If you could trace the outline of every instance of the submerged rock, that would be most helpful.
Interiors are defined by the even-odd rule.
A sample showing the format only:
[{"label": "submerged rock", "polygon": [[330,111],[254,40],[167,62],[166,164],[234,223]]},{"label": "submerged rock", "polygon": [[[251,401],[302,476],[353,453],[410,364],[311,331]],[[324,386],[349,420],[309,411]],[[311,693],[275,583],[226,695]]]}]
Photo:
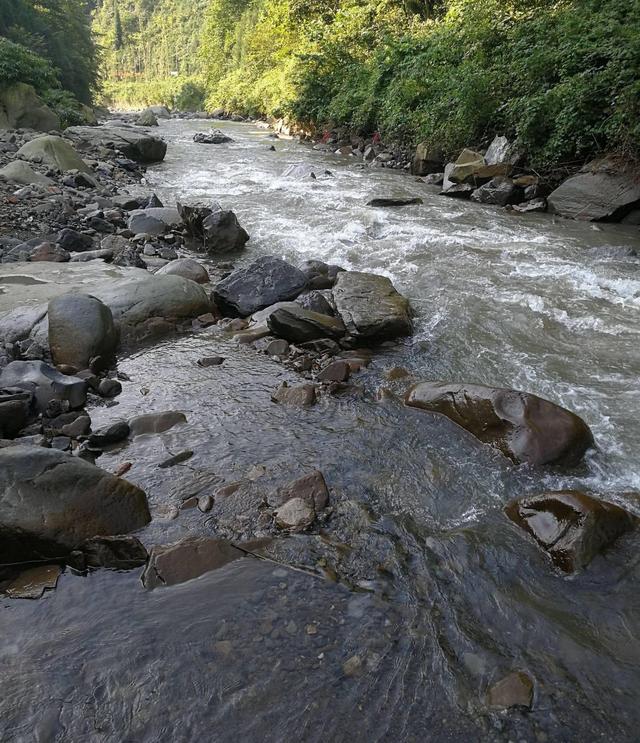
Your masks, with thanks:
[{"label": "submerged rock", "polygon": [[3,592],[10,598],[31,599],[38,599],[42,597],[45,591],[55,589],[59,578],[62,573],[62,568],[58,565],[40,565],[23,571],[7,585]]},{"label": "submerged rock", "polygon": [[537,465],[551,464],[572,466],[578,463],[586,451],[594,445],[592,433],[586,423],[575,414],[549,401],[525,392],[481,386],[436,382],[422,382],[411,388],[405,398],[406,405],[445,416],[486,444],[492,445],[516,463],[527,463]]},{"label": "submerged rock", "polygon": [[76,548],[90,537],[128,533],[146,525],[150,519],[145,493],[135,486],[102,470],[90,463],[56,450],[27,446],[17,446],[0,450],[0,558],[8,561],[60,555]]},{"label": "submerged rock", "polygon": [[510,674],[493,685],[489,690],[487,696],[488,706],[498,709],[507,709],[518,706],[530,708],[533,701],[534,684],[532,679],[524,672],[518,671]]},{"label": "submerged rock", "polygon": [[230,315],[246,317],[280,301],[292,300],[300,294],[307,284],[307,278],[301,270],[274,256],[263,256],[248,266],[236,270],[216,285],[214,291],[214,299],[219,308]]},{"label": "submerged rock", "polygon": [[309,407],[315,404],[316,400],[316,387],[312,384],[307,384],[292,386],[283,383],[280,387],[275,390],[271,397],[272,401],[296,407]]},{"label": "submerged rock", "polygon": [[411,205],[419,205],[423,204],[423,200],[418,197],[407,197],[405,198],[375,198],[367,202],[367,206],[378,207],[399,207]]},{"label": "submerged rock", "polygon": [[220,568],[244,556],[243,552],[239,550],[226,540],[206,537],[188,538],[174,544],[153,547],[150,553],[148,564],[142,576],[143,585],[148,589],[152,589],[174,585],[193,579]]},{"label": "submerged rock", "polygon": [[43,413],[52,401],[66,401],[71,408],[82,408],[86,402],[87,382],[78,377],[61,374],[58,370],[42,361],[13,361],[5,367],[0,375],[0,388],[16,387],[31,392],[38,410]]},{"label": "submerged rock", "polygon": [[187,419],[184,413],[177,411],[164,411],[162,412],[145,414],[132,418],[129,422],[131,436],[135,436],[149,434],[158,434],[166,431],[181,423],[186,423]]},{"label": "submerged rock", "polygon": [[556,566],[567,572],[573,572],[588,565],[594,557],[621,535],[636,526],[638,519],[619,506],[579,491],[560,491],[546,493],[513,501],[505,509],[510,519],[530,534],[550,556]]},{"label": "submerged rock", "polygon": [[411,334],[412,330],[408,300],[397,292],[388,278],[373,274],[349,271],[339,272],[333,292],[336,308],[344,323],[349,334],[357,339],[380,342]]},{"label": "submerged rock", "polygon": [[87,567],[127,570],[144,565],[148,558],[147,550],[137,538],[129,535],[118,535],[116,536],[98,536],[85,541],[80,548],[85,558]]}]

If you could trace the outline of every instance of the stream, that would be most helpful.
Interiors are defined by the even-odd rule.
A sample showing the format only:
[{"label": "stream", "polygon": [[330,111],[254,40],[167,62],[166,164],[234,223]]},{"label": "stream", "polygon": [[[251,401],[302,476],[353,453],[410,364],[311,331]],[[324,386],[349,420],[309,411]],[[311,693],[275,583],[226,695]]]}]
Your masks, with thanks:
[{"label": "stream", "polygon": [[[637,228],[572,222],[545,215],[524,215],[438,196],[438,190],[397,171],[365,168],[351,159],[328,155],[247,124],[219,123],[235,142],[216,146],[193,144],[193,133],[209,129],[211,121],[161,121],[160,133],[170,144],[165,162],[148,169],[145,191],[154,190],[165,204],[214,200],[235,211],[252,238],[235,265],[273,254],[295,263],[313,257],[351,269],[385,274],[410,299],[415,315],[415,334],[397,345],[380,349],[370,367],[353,377],[355,388],[304,410],[274,405],[270,393],[283,381],[300,381],[295,372],[214,330],[176,336],[121,357],[118,368],[130,378],[115,403],[90,410],[95,427],[145,412],[181,409],[189,422],[158,436],[143,436],[102,456],[97,463],[108,471],[132,461],[126,478],[146,490],[154,520],[139,536],[148,546],[215,531],[197,507],[170,518],[171,510],[192,493],[204,493],[246,476],[290,480],[314,469],[322,470],[338,510],[333,534],[292,537],[276,559],[243,558],[183,584],[147,592],[141,585],[140,572],[96,571],[83,576],[66,569],[54,590],[38,601],[0,600],[0,740],[11,741],[183,742],[342,741],[501,741],[638,740],[640,666],[640,573],[637,532],[625,535],[580,574],[560,576],[544,553],[503,515],[511,498],[559,488],[592,488],[640,516],[640,411],[640,237]],[[571,474],[514,465],[449,422],[402,405],[402,394],[411,382],[422,379],[480,383],[529,391],[576,411],[592,428],[598,448]],[[532,710],[490,711],[485,702],[487,688],[513,670],[526,670],[536,682]],[[351,555],[332,565],[334,581],[317,571],[323,538]],[[366,207],[372,197],[420,196],[424,204],[392,209]],[[283,177],[290,164],[313,164],[317,179]],[[187,448],[194,457],[167,471],[156,464]],[[196,359],[214,354],[226,357],[221,367],[200,368]],[[389,382],[385,373],[401,365],[409,377]]]}]

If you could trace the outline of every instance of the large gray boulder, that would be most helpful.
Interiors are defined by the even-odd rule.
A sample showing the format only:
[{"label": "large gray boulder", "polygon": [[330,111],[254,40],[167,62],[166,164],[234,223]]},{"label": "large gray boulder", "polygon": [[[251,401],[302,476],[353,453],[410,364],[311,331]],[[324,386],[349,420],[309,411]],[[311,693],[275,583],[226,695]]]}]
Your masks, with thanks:
[{"label": "large gray boulder", "polygon": [[59,117],[38,97],[33,87],[24,83],[17,83],[0,91],[0,129],[11,129],[22,128],[33,129],[37,131],[44,131],[59,130],[61,125]]},{"label": "large gray boulder", "polygon": [[307,284],[307,278],[302,271],[279,258],[272,256],[263,256],[248,266],[236,270],[216,285],[214,291],[214,299],[219,308],[229,315],[245,317],[278,302],[294,299],[300,294]]},{"label": "large gray boulder", "polygon": [[159,119],[171,119],[171,114],[167,107],[163,105],[153,105],[146,109],[150,111]]},{"label": "large gray boulder", "polygon": [[640,170],[621,163],[611,158],[605,158],[588,164],[577,174],[569,178],[550,194],[548,198],[549,210],[562,216],[579,220],[592,221],[606,220],[611,221],[618,221],[640,205]]},{"label": "large gray boulder", "polygon": [[7,561],[35,559],[44,556],[61,556],[73,550],[92,537],[124,534],[141,528],[151,521],[145,493],[125,480],[114,476],[83,460],[52,449],[24,446],[16,446],[0,450],[0,560]]},{"label": "large gray boulder", "polygon": [[379,275],[360,272],[345,271],[338,273],[333,292],[335,306],[345,325],[348,333],[355,338],[365,341],[378,342],[408,335],[413,331],[408,300],[396,291],[389,279]]},{"label": "large gray boulder", "polygon": [[158,120],[154,112],[150,109],[143,110],[135,122],[137,126],[150,127],[155,127],[159,126]]},{"label": "large gray boulder", "polygon": [[45,164],[62,172],[73,170],[89,173],[92,171],[71,145],[60,137],[53,135],[45,135],[36,138],[24,144],[17,152],[17,156],[27,161]]},{"label": "large gray boulder", "polygon": [[52,299],[48,305],[48,332],[50,353],[56,366],[66,365],[79,370],[87,369],[92,358],[100,357],[99,367],[106,368],[113,359],[118,341],[118,333],[113,320],[111,310],[97,298],[86,294],[67,294]]},{"label": "large gray boulder", "polygon": [[122,152],[125,156],[142,163],[158,162],[163,160],[166,153],[167,145],[163,140],[135,127],[117,126],[117,127],[105,125],[96,127],[79,126],[67,128],[64,133],[74,139],[92,146],[98,146],[116,149]]},{"label": "large gray boulder", "polygon": [[42,361],[13,361],[6,366],[0,374],[0,389],[9,388],[18,388],[28,390],[33,394],[36,407],[39,412],[44,412],[52,401],[67,401],[71,408],[82,408],[86,402],[87,382],[77,377],[63,374],[51,366]]},{"label": "large gray boulder", "polygon": [[23,185],[29,185],[33,184],[45,186],[53,185],[53,181],[48,177],[33,170],[26,162],[19,160],[14,160],[0,170],[0,176],[4,177],[8,182]]},{"label": "large gray boulder", "polygon": [[525,392],[484,386],[437,382],[422,382],[411,388],[405,398],[405,405],[445,416],[483,442],[496,448],[515,463],[527,463],[535,465],[576,465],[594,444],[593,436],[587,424],[575,414],[549,401]]},{"label": "large gray boulder", "polygon": [[560,491],[545,493],[512,501],[505,510],[510,519],[531,535],[549,555],[556,566],[566,572],[573,572],[588,565],[595,556],[621,535],[637,525],[637,518],[619,506],[580,491]]}]

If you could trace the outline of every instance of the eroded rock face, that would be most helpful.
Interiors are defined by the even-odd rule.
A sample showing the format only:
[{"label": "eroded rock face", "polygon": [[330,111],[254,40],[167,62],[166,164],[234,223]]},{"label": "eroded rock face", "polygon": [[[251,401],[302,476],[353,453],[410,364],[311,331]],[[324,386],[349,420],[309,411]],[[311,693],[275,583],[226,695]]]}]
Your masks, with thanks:
[{"label": "eroded rock face", "polygon": [[5,367],[0,375],[0,388],[18,388],[27,390],[33,394],[36,407],[40,412],[44,412],[51,401],[67,401],[72,409],[83,407],[86,401],[87,382],[77,377],[62,374],[53,367],[41,361],[13,361]]},{"label": "eroded rock face", "polygon": [[65,134],[76,140],[83,141],[93,146],[104,146],[119,150],[127,157],[142,163],[158,162],[164,159],[167,147],[166,143],[161,139],[139,129],[120,126],[102,126],[96,127],[77,126],[66,129]]},{"label": "eroded rock face", "polygon": [[343,323],[340,319],[299,307],[277,309],[268,316],[267,323],[274,334],[290,342],[299,343],[327,337],[335,339],[340,338],[345,335],[345,328]]},{"label": "eroded rock face", "polygon": [[481,386],[436,382],[422,382],[411,388],[405,398],[405,403],[409,406],[446,416],[484,443],[494,446],[515,463],[527,463],[537,465],[562,465],[571,466],[578,463],[586,451],[594,445],[592,433],[586,423],[575,414],[551,402],[525,392]]},{"label": "eroded rock face", "polygon": [[246,317],[277,302],[292,300],[300,294],[307,284],[307,278],[302,271],[280,259],[272,256],[264,256],[246,267],[238,269],[217,284],[214,290],[214,298],[217,305],[225,312],[234,316]]},{"label": "eroded rock face", "polygon": [[633,529],[638,519],[621,507],[579,491],[559,491],[546,493],[513,501],[504,509],[510,519],[531,535],[550,556],[556,566],[566,572],[573,572],[587,566],[593,558],[622,534]]},{"label": "eroded rock face", "polygon": [[339,273],[333,291],[336,308],[344,323],[348,333],[356,339],[378,342],[408,335],[413,331],[410,317],[408,300],[397,292],[388,278],[373,274],[359,272],[345,271]]},{"label": "eroded rock face", "polygon": [[49,302],[48,309],[49,347],[53,361],[57,366],[64,365],[80,370],[87,369],[92,358],[99,357],[103,359],[102,368],[106,368],[113,359],[118,342],[118,334],[110,309],[99,300],[92,296],[84,294],[69,294],[54,298]]},{"label": "eroded rock face", "polygon": [[17,152],[17,157],[32,162],[39,162],[64,172],[70,170],[77,170],[81,172],[90,173],[90,169],[71,145],[60,137],[52,135],[45,135],[34,139],[24,144]]},{"label": "eroded rock face", "polygon": [[97,536],[125,534],[145,526],[150,520],[145,493],[127,481],[116,477],[83,460],[53,449],[27,446],[14,446],[0,451],[0,559],[7,560],[33,559],[42,556],[60,556],[76,548],[87,539]]}]

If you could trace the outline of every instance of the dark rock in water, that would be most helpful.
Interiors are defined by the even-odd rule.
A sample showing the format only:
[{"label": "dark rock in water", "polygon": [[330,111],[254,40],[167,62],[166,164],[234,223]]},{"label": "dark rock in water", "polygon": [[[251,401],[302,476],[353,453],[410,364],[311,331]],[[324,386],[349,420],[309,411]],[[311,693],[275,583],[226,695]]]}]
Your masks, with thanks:
[{"label": "dark rock in water", "polygon": [[128,438],[130,431],[129,424],[125,421],[119,420],[91,434],[88,438],[88,444],[92,447],[102,448],[122,441]]},{"label": "dark rock in water", "polygon": [[560,491],[546,493],[513,501],[505,509],[510,519],[530,534],[550,556],[556,566],[567,572],[573,572],[588,565],[591,560],[618,537],[636,526],[638,519],[621,507],[579,491]]},{"label": "dark rock in water", "polygon": [[510,674],[493,685],[489,690],[487,696],[487,701],[490,707],[498,709],[507,709],[518,706],[523,707],[530,708],[533,701],[534,684],[532,679],[524,672],[518,671]]},{"label": "dark rock in water", "polygon": [[466,198],[470,198],[471,194],[475,191],[475,186],[467,183],[461,183],[457,184],[454,184],[443,189],[440,193],[440,195],[463,199]]},{"label": "dark rock in water", "polygon": [[469,385],[435,382],[422,382],[410,388],[404,402],[409,406],[446,416],[484,443],[494,446],[515,463],[527,463],[537,465],[576,465],[582,458],[585,452],[594,445],[592,433],[586,423],[575,414],[553,403],[528,393],[476,385]]},{"label": "dark rock in water", "polygon": [[0,391],[0,439],[14,439],[18,434],[27,424],[30,418],[30,410],[32,398],[32,393],[24,389],[4,386]]},{"label": "dark rock in water", "polygon": [[208,132],[197,132],[193,137],[193,141],[197,143],[208,144],[219,144],[233,142],[232,138],[226,135],[220,129],[215,129]]},{"label": "dark rock in water", "polygon": [[100,381],[97,391],[99,395],[105,398],[114,398],[122,392],[122,386],[119,380],[107,378]]},{"label": "dark rock in water", "polygon": [[162,411],[164,412],[144,414],[133,418],[129,421],[131,436],[163,433],[168,430],[179,424],[188,422],[184,413],[177,411]]},{"label": "dark rock in water", "polygon": [[38,566],[29,568],[21,572],[4,590],[5,595],[10,598],[29,599],[33,600],[41,598],[46,591],[55,589],[59,578],[62,573],[62,568],[58,565],[40,565]]},{"label": "dark rock in water", "polygon": [[53,367],[41,361],[13,361],[5,367],[0,375],[0,389],[15,387],[27,390],[33,394],[37,408],[40,412],[44,412],[52,401],[68,401],[70,408],[80,408],[84,406],[86,399],[87,384],[85,380],[72,376],[63,375]]},{"label": "dark rock in water", "polygon": [[278,489],[275,493],[269,496],[269,504],[275,507],[283,505],[286,502],[295,498],[301,499],[309,505],[316,513],[327,507],[329,503],[329,492],[323,476],[320,471],[316,470],[291,482]]},{"label": "dark rock in water", "polygon": [[471,195],[471,200],[479,203],[502,206],[516,202],[522,198],[522,190],[516,187],[511,179],[505,176],[497,176],[473,191]]},{"label": "dark rock in water", "polygon": [[316,401],[316,386],[311,384],[306,384],[295,386],[289,386],[284,382],[273,394],[271,398],[273,402],[280,403],[297,407],[308,407],[314,405]]},{"label": "dark rock in water", "polygon": [[529,201],[513,205],[513,210],[520,213],[539,212],[543,212],[547,211],[547,201],[543,198],[536,198]]},{"label": "dark rock in water", "polygon": [[71,257],[68,251],[59,246],[47,241],[33,240],[26,243],[23,243],[11,249],[2,256],[2,263],[27,262],[68,262]]},{"label": "dark rock in water", "polygon": [[[308,277],[308,288],[319,290],[332,288],[335,283],[338,272],[345,270],[340,267],[335,265],[331,265],[319,260],[306,260],[300,266],[300,270]],[[312,306],[307,309],[314,309]]]},{"label": "dark rock in water", "polygon": [[348,333],[352,336],[363,340],[380,342],[408,335],[412,332],[412,325],[409,313],[409,304],[405,297],[397,292],[388,278],[374,274],[347,271],[339,273],[333,292],[333,295],[337,310],[345,325]]},{"label": "dark rock in water", "polygon": [[200,284],[205,284],[209,282],[209,275],[205,267],[200,263],[192,259],[187,258],[172,261],[158,270],[156,274],[163,275],[177,275]]},{"label": "dark rock in water", "polygon": [[345,382],[350,377],[350,368],[348,362],[339,360],[331,363],[321,370],[316,377],[318,381],[325,382]]},{"label": "dark rock in water", "polygon": [[82,252],[92,250],[94,246],[92,237],[86,234],[80,233],[75,230],[69,228],[65,228],[58,233],[56,240],[56,244],[66,251],[73,252]]},{"label": "dark rock in water", "polygon": [[61,433],[74,439],[87,435],[91,428],[91,418],[87,415],[80,415],[69,423],[64,424],[61,428]]},{"label": "dark rock in water", "polygon": [[313,353],[335,355],[341,351],[341,346],[334,341],[328,338],[324,338],[299,344],[299,348],[305,351],[308,351]]},{"label": "dark rock in water", "polygon": [[151,520],[144,492],[126,481],[116,477],[83,460],[55,450],[29,446],[16,446],[0,450],[0,559],[10,561],[60,555],[75,548],[90,537],[129,533],[144,526]]},{"label": "dark rock in water", "polygon": [[290,342],[305,342],[327,337],[335,339],[341,338],[345,333],[345,327],[341,319],[299,308],[278,309],[268,317],[267,323],[272,332],[278,336]]},{"label": "dark rock in water", "polygon": [[136,537],[124,535],[104,536],[94,537],[84,542],[80,548],[85,558],[85,562],[88,567],[127,570],[135,568],[145,564],[148,558],[147,550]]},{"label": "dark rock in water", "polygon": [[272,256],[263,256],[248,266],[236,270],[216,285],[214,291],[214,299],[218,307],[224,312],[234,316],[246,317],[277,302],[291,300],[297,297],[306,286],[307,278],[300,270],[280,259]]},{"label": "dark rock in water", "polygon": [[367,202],[367,206],[378,207],[399,207],[411,205],[418,205],[423,204],[423,200],[418,197],[407,197],[405,198],[376,198]]},{"label": "dark rock in water", "polygon": [[191,206],[178,203],[177,207],[183,222],[191,236],[202,241],[207,252],[211,254],[218,254],[241,250],[250,238],[247,232],[240,225],[234,211],[225,210],[218,204],[214,204],[210,207],[198,204]]},{"label": "dark rock in water", "polygon": [[164,159],[167,147],[166,143],[161,139],[139,129],[104,125],[96,127],[79,126],[71,127],[65,130],[65,135],[81,143],[86,143],[95,147],[106,147],[122,152],[124,156],[143,163],[158,162]]},{"label": "dark rock in water", "polygon": [[125,211],[133,211],[141,208],[145,208],[141,203],[140,197],[138,197],[126,194],[121,194],[111,198],[112,203]]},{"label": "dark rock in water", "polygon": [[172,467],[189,460],[193,456],[194,452],[190,450],[185,450],[159,463],[158,466],[159,468],[164,469]]},{"label": "dark rock in water", "polygon": [[562,216],[580,220],[595,221],[601,220],[618,221],[640,204],[640,172],[630,165],[611,158],[604,158],[585,165],[579,173],[569,178],[548,196],[549,210]]},{"label": "dark rock in water", "polygon": [[213,570],[218,569],[244,556],[243,552],[239,550],[226,540],[206,537],[188,538],[174,544],[153,547],[150,554],[148,564],[142,576],[143,585],[148,589],[152,589],[174,585],[196,578]]},{"label": "dark rock in water", "polygon": [[204,357],[198,360],[197,363],[200,366],[204,368],[214,366],[219,366],[223,364],[225,360],[224,357],[218,356],[211,357]]},{"label": "dark rock in water", "polygon": [[71,366],[77,370],[87,369],[92,358],[99,357],[103,360],[103,368],[113,360],[119,337],[110,309],[99,300],[92,296],[84,294],[67,294],[53,298],[48,305],[48,329],[49,347],[54,364]]}]

